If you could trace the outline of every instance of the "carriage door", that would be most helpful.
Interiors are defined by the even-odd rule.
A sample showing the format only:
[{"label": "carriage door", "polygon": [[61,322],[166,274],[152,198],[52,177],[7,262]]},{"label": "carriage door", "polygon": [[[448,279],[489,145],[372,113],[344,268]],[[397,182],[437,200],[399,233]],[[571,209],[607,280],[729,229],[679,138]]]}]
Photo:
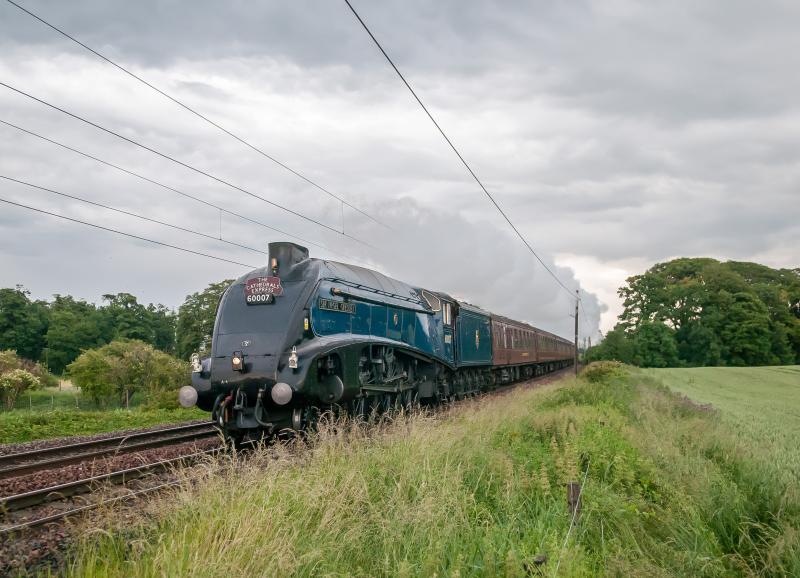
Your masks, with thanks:
[{"label": "carriage door", "polygon": [[452,364],[454,360],[454,324],[453,307],[451,303],[446,301],[442,301],[442,314],[444,341],[444,358]]},{"label": "carriage door", "polygon": [[504,350],[503,361],[506,365],[511,363],[511,353],[513,346],[513,337],[511,327],[506,325],[504,328]]}]

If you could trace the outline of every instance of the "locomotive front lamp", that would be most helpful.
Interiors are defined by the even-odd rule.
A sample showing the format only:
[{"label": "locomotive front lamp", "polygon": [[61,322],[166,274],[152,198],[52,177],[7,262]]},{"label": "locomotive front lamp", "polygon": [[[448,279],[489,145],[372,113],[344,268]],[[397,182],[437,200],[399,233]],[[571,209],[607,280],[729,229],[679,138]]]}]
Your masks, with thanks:
[{"label": "locomotive front lamp", "polygon": [[191,356],[190,361],[193,373],[198,373],[202,372],[202,365],[200,361],[199,353],[193,353]]},{"label": "locomotive front lamp", "polygon": [[278,271],[278,261],[276,257],[271,258],[271,267],[273,275],[277,275]]},{"label": "locomotive front lamp", "polygon": [[243,355],[241,351],[234,351],[231,361],[232,363],[232,369],[235,371],[243,371]]}]

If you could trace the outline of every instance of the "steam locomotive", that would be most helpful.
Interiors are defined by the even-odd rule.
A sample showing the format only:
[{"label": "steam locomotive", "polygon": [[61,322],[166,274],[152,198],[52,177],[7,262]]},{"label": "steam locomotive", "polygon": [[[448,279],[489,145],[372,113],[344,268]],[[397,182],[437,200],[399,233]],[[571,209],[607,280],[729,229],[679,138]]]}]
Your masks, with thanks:
[{"label": "steam locomotive", "polygon": [[269,243],[269,265],[247,273],[228,287],[219,302],[209,357],[192,356],[192,385],[181,389],[179,396],[183,406],[197,405],[208,412],[227,436],[234,440],[273,434],[285,429],[302,430],[310,426],[321,412],[334,407],[360,417],[402,406],[408,407],[463,398],[516,381],[531,378],[573,364],[574,346],[569,341],[524,323],[493,314],[441,292],[415,287],[365,268],[310,257],[307,249],[291,242]]}]

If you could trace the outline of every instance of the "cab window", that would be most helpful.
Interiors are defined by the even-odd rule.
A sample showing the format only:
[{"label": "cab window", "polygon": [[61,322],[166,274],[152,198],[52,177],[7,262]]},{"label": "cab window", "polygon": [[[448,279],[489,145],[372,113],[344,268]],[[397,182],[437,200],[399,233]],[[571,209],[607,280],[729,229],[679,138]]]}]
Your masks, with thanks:
[{"label": "cab window", "polygon": [[451,304],[447,302],[443,302],[442,305],[443,323],[448,326],[452,324],[452,308]]}]

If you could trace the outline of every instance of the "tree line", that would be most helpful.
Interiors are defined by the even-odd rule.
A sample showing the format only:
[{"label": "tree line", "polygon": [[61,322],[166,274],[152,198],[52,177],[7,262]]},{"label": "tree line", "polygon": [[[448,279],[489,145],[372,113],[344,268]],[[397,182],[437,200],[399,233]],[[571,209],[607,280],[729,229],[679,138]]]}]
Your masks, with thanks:
[{"label": "tree line", "polygon": [[15,352],[18,357],[41,365],[54,374],[63,374],[67,367],[84,351],[100,348],[116,341],[136,341],[150,346],[155,350],[186,360],[191,353],[198,350],[211,336],[218,300],[231,280],[211,284],[204,290],[187,296],[183,304],[175,311],[161,304],[141,304],[134,295],[127,293],[105,294],[100,305],[57,293],[52,300],[32,300],[29,292],[20,286],[0,289],[0,351],[7,350]]},{"label": "tree line", "polygon": [[642,274],[630,277],[617,293],[623,300],[624,309],[614,329],[607,334],[601,343],[586,352],[587,361],[611,359],[646,367],[782,365],[800,363],[800,269],[775,269],[756,263],[730,261],[722,262],[709,258],[681,258],[657,264]]}]

